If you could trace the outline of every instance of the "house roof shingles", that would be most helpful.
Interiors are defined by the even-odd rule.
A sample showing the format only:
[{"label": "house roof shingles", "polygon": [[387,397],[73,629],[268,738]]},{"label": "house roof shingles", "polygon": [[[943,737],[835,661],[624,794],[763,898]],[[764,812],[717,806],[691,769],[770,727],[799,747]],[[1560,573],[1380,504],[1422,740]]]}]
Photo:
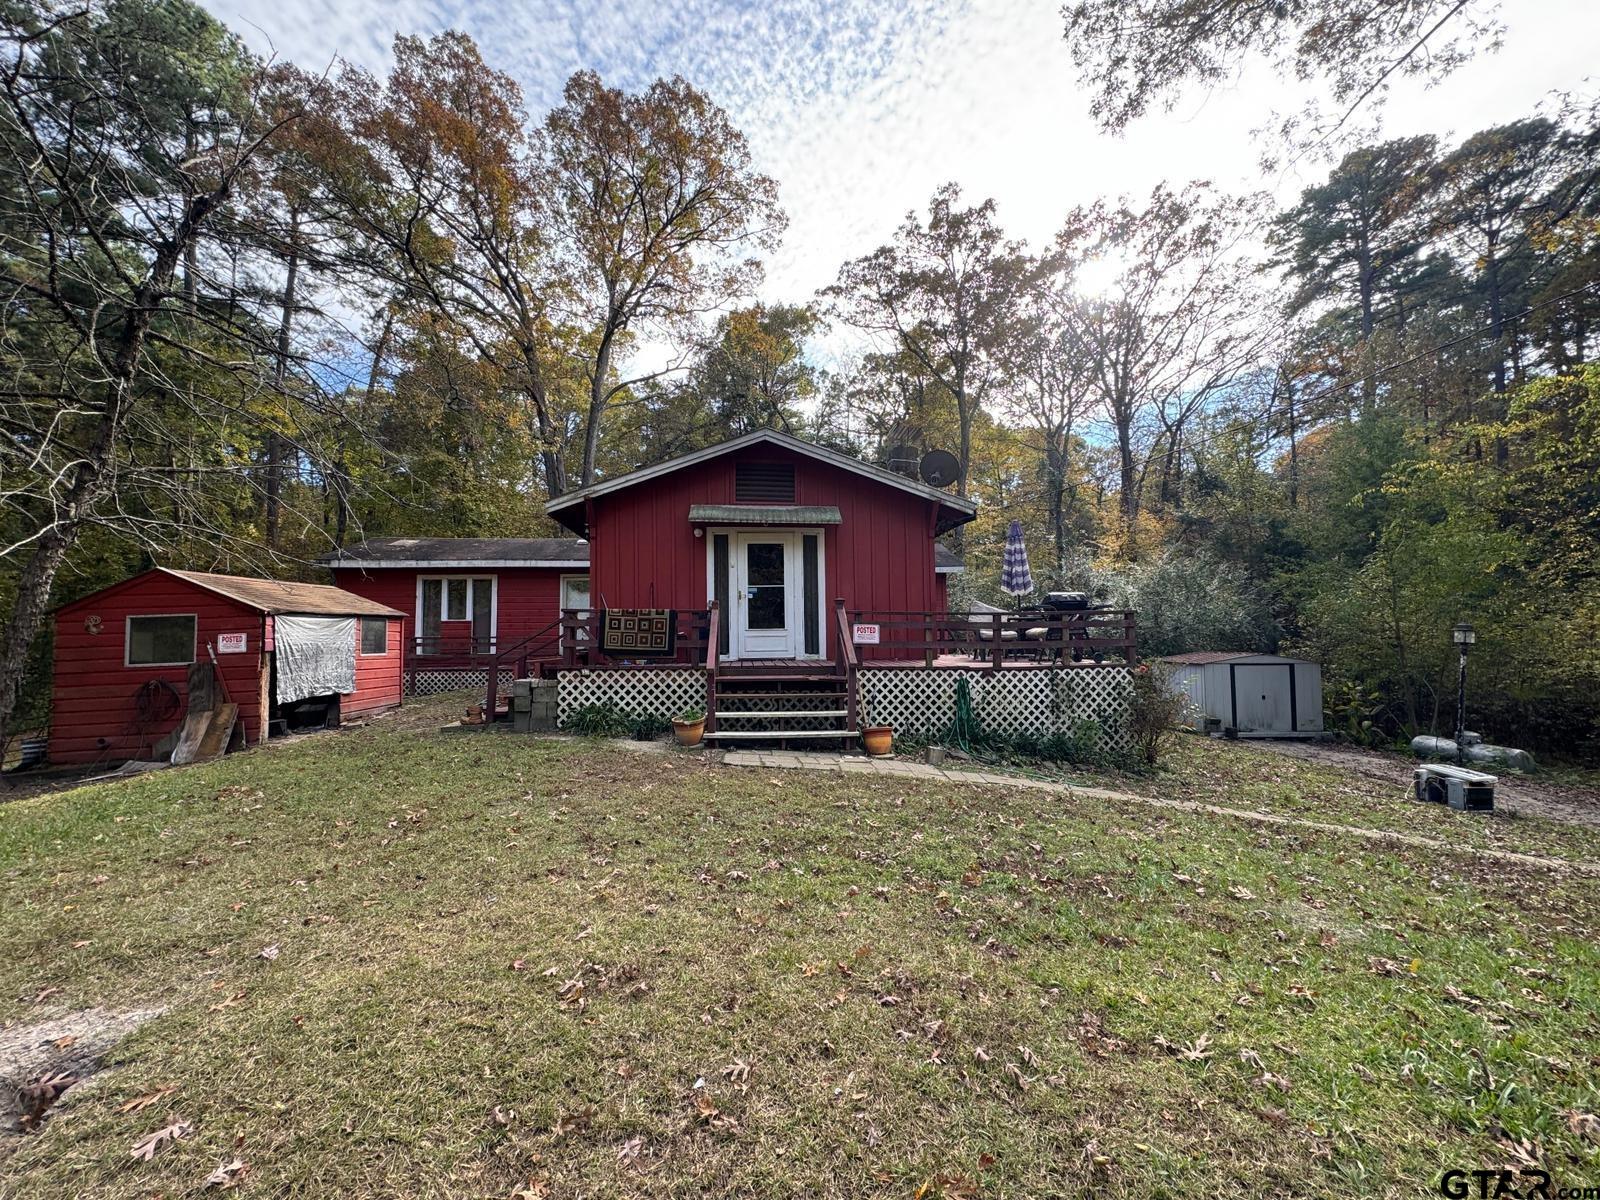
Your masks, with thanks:
[{"label": "house roof shingles", "polygon": [[342,616],[373,616],[398,617],[406,615],[390,607],[331,585],[271,580],[249,577],[161,568],[163,572],[268,614],[304,614]]},{"label": "house roof shingles", "polygon": [[320,561],[330,566],[426,565],[430,564],[457,565],[587,565],[589,561],[589,542],[573,538],[460,538],[438,537],[373,537],[325,556]]}]

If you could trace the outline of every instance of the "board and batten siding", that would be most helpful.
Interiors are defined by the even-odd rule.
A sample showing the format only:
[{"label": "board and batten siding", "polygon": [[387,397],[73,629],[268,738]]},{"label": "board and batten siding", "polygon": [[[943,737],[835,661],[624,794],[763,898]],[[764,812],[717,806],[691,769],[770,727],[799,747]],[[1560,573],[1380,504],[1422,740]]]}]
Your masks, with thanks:
[{"label": "board and batten siding", "polygon": [[[735,504],[735,469],[739,462],[793,464],[796,505],[838,507],[842,523],[824,528],[825,613],[830,612],[835,597],[844,597],[849,610],[938,612],[941,600],[934,568],[934,527],[936,503],[780,447],[762,444],[742,453],[726,454],[594,499],[590,516],[591,593],[595,607],[701,609],[707,607],[707,538],[697,537],[687,515],[692,504]],[[834,620],[825,619],[825,654],[836,654]],[[864,648],[865,657],[889,656],[890,650]]]},{"label": "board and batten siding", "polygon": [[[152,746],[179,724],[187,703],[187,666],[125,666],[127,617],[193,613],[196,617],[196,659],[207,661],[206,646],[226,632],[246,635],[246,652],[216,656],[229,698],[239,706],[239,720],[249,746],[257,744],[266,733],[263,706],[263,655],[270,646],[270,616],[185,581],[157,573],[141,576],[61,608],[56,614],[52,703],[48,758],[54,764],[115,763],[150,753]],[[145,681],[160,679],[174,686],[181,700],[176,716],[142,731],[138,725],[137,694]],[[98,617],[98,634],[90,631],[91,619]]]},{"label": "board and batten siding", "polygon": [[[356,692],[341,698],[340,711],[341,719],[356,715],[366,715],[384,711],[400,706],[403,698],[404,664],[403,621],[399,618],[370,618],[356,617]],[[380,619],[386,621],[386,652],[382,655],[361,654],[363,620]]]}]

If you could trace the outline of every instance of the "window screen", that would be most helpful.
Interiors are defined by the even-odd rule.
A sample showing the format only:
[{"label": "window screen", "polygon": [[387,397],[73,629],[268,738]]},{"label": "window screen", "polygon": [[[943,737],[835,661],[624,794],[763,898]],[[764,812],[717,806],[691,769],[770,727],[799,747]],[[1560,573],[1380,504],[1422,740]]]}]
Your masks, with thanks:
[{"label": "window screen", "polygon": [[387,653],[387,643],[388,623],[385,617],[362,617],[361,622],[361,653],[365,655],[381,655]]},{"label": "window screen", "polygon": [[795,499],[794,465],[782,463],[740,463],[736,464],[735,497],[736,502],[753,503],[775,502],[792,503]]},{"label": "window screen", "polygon": [[186,665],[195,661],[196,619],[193,615],[162,615],[158,616],[132,616],[128,618],[127,635],[127,665]]}]

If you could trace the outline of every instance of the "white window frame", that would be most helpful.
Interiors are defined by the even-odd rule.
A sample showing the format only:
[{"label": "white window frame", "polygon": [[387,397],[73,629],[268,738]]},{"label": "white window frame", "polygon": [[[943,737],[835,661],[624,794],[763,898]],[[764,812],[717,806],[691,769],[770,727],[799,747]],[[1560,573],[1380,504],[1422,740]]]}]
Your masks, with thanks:
[{"label": "white window frame", "polygon": [[498,574],[481,572],[441,573],[419,574],[416,580],[414,618],[415,636],[420,640],[424,635],[421,626],[423,611],[422,594],[425,581],[441,580],[441,621],[448,621],[448,581],[455,579],[468,581],[467,612],[469,622],[473,611],[472,594],[474,580],[489,579],[491,586],[489,644],[489,653],[495,653],[498,642]]},{"label": "white window frame", "polygon": [[[196,613],[148,613],[130,614],[125,617],[124,668],[133,668],[190,666],[197,661],[198,639],[198,618]],[[136,663],[131,660],[131,644],[132,622],[137,619],[188,618],[191,622],[191,653],[189,659],[179,662],[140,662]]]},{"label": "white window frame", "polygon": [[[376,616],[358,616],[358,654],[362,657],[386,657],[389,653],[388,637],[389,627],[389,618]],[[381,621],[384,626],[384,649],[376,652],[369,652],[365,650],[364,630],[366,621]]]},{"label": "white window frame", "polygon": [[[814,535],[818,538],[818,655],[808,655],[803,652],[804,642],[804,624],[797,624],[798,648],[793,657],[795,661],[816,662],[826,661],[828,619],[831,602],[828,598],[826,575],[827,527],[789,526],[785,525],[761,526],[707,526],[704,531],[706,562],[706,601],[708,608],[715,596],[715,562],[713,537],[719,534],[728,535],[732,539],[740,534],[789,533],[796,535],[795,549],[800,609],[803,615],[803,536]],[[734,660],[738,655],[730,627],[729,651],[725,658]],[[730,569],[733,564],[734,541],[730,540]],[[731,620],[731,615],[725,612],[722,616],[724,622]]]}]

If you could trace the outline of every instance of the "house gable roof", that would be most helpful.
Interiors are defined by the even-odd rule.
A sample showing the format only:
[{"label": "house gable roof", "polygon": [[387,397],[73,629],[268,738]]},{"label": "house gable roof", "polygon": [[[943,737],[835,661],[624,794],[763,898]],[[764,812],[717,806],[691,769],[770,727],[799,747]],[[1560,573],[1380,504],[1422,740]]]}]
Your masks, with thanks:
[{"label": "house gable roof", "polygon": [[340,616],[371,616],[400,617],[406,615],[390,607],[331,585],[271,580],[239,576],[156,568],[160,572],[180,579],[268,614],[306,614]]},{"label": "house gable roof", "polygon": [[331,567],[386,569],[437,566],[452,568],[585,567],[589,564],[589,543],[577,538],[509,538],[382,537],[368,539],[325,555],[319,561]]},{"label": "house gable roof", "polygon": [[973,519],[977,509],[976,502],[929,486],[918,481],[827,448],[772,430],[758,431],[617,476],[556,498],[547,504],[546,513],[577,533],[586,531],[585,503],[594,498],[627,488],[721,456],[763,444],[771,444],[905,492],[937,502],[951,517],[940,522],[941,529],[953,528]]},{"label": "house gable roof", "polygon": [[403,612],[334,586],[155,567],[57,607],[54,611],[59,615],[96,603],[128,590],[153,577],[164,577],[197,587],[256,611],[269,614],[310,614],[315,615],[404,617]]}]

